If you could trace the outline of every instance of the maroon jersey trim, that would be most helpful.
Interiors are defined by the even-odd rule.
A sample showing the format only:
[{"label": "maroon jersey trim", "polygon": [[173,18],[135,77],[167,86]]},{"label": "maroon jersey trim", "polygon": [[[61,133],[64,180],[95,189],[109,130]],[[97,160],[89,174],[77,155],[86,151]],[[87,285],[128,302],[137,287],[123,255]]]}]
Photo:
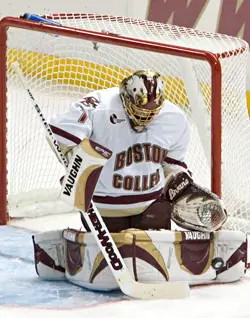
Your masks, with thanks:
[{"label": "maroon jersey trim", "polygon": [[75,143],[75,144],[79,144],[81,141],[81,139],[61,129],[52,125],[50,125],[50,127],[53,133],[59,136],[69,140]]},{"label": "maroon jersey trim", "polygon": [[99,203],[115,205],[124,204],[132,204],[137,203],[144,202],[156,199],[162,194],[162,189],[163,191],[162,187],[160,190],[146,194],[136,195],[125,195],[116,197],[108,196],[100,196],[94,195],[93,200],[95,203]]}]

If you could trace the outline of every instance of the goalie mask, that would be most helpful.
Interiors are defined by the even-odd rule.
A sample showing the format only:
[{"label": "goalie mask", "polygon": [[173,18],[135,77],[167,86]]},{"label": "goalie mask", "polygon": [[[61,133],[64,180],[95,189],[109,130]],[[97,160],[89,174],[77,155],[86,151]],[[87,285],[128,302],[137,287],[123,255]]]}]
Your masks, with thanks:
[{"label": "goalie mask", "polygon": [[137,71],[130,76],[126,78],[121,82],[120,87],[120,94],[123,104],[125,111],[128,115],[131,126],[136,132],[142,132],[146,130],[146,127],[160,111],[163,105],[164,99],[164,83],[162,79],[160,74],[154,71],[150,70],[141,70]]}]

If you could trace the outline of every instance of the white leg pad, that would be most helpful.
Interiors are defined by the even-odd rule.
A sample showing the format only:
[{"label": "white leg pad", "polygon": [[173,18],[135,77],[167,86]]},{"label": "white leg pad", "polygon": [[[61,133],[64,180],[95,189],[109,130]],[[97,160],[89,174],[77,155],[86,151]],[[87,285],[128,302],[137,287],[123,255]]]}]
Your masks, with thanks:
[{"label": "white leg pad", "polygon": [[33,236],[33,240],[35,257],[35,265],[37,273],[42,279],[51,280],[65,280],[65,248],[66,242],[64,238],[63,240],[62,234],[62,230],[54,230],[56,231],[51,231],[39,233]]},{"label": "white leg pad", "polygon": [[[233,231],[220,231],[213,233],[209,233],[190,231],[144,231],[132,229],[118,233],[112,233],[113,238],[131,273],[138,282],[151,283],[174,281],[184,281],[192,285],[233,282],[242,278],[246,272],[247,264],[247,239],[245,233]],[[119,288],[92,234],[81,232],[71,229],[66,229],[62,231],[53,231],[41,233],[34,236],[35,257],[37,273],[41,278],[59,280],[64,278],[77,285],[94,290],[111,290]]]},{"label": "white leg pad", "polygon": [[[238,280],[244,276],[247,264],[247,244],[246,235],[240,232],[226,231],[220,231],[213,233],[206,233],[190,231],[178,232],[163,230],[165,231],[150,231],[128,230],[120,233],[113,233],[112,235],[125,261],[133,276],[140,282],[150,283],[172,281],[187,281],[191,285],[227,282],[233,282]],[[118,288],[117,284],[104,259],[91,233],[70,232],[73,230],[64,230],[64,236],[66,240],[73,243],[73,251],[67,244],[67,261],[66,276],[68,280],[75,284],[88,288],[98,290],[109,290]],[[77,256],[74,262],[70,254]],[[76,247],[78,243],[78,251],[76,254]]]}]

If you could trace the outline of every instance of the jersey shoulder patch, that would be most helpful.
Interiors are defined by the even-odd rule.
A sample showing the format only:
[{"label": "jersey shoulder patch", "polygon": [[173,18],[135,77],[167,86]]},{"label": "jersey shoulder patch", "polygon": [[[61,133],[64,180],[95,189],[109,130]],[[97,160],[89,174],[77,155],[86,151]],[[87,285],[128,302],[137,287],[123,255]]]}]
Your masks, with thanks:
[{"label": "jersey shoulder patch", "polygon": [[90,111],[96,108],[99,104],[99,100],[94,96],[86,96],[84,97],[73,104],[73,108],[74,107],[80,111],[80,117],[78,118],[78,122],[82,124],[87,120],[89,114],[89,110]]},{"label": "jersey shoulder patch", "polygon": [[79,100],[79,103],[87,107],[97,108],[96,107],[98,106],[99,102],[99,101],[96,97],[92,96],[87,96],[83,97],[83,98]]}]

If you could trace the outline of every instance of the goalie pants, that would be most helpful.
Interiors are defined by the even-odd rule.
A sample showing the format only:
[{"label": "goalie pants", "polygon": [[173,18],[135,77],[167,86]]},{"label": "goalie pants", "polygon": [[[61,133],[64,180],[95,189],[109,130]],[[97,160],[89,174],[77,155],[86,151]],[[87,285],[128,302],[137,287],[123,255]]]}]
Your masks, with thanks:
[{"label": "goalie pants", "polygon": [[[171,230],[171,219],[172,205],[162,195],[148,206],[141,214],[123,217],[103,217],[103,221],[104,221],[107,227],[110,232],[119,232],[130,228],[134,228],[144,230],[148,230],[150,229],[155,230],[164,229]],[[90,230],[82,216],[82,222],[86,230],[90,232]]]}]

